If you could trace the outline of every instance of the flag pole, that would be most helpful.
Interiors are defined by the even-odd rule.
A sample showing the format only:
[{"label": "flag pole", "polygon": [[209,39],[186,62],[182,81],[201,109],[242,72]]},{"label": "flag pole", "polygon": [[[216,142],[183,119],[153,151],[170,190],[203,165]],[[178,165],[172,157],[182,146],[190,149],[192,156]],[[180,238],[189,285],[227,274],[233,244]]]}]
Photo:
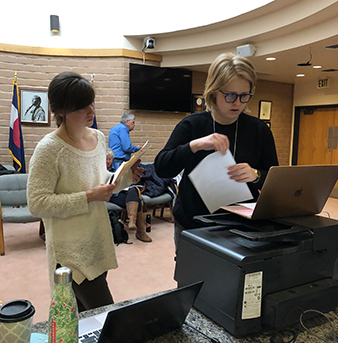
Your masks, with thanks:
[{"label": "flag pole", "polygon": [[[18,83],[17,82],[17,70],[15,70],[15,72],[13,84],[13,88],[14,88],[14,84]],[[15,160],[16,159],[12,158],[12,164],[15,169],[16,164]]]},{"label": "flag pole", "polygon": [[[97,129],[96,113],[95,112],[94,117],[93,126],[92,124],[91,128]],[[93,89],[95,89],[94,81],[95,73],[94,73],[92,74],[91,75],[91,84]]]},{"label": "flag pole", "polygon": [[16,70],[13,82],[12,98],[9,131],[9,144],[8,146],[9,152],[12,157],[14,166],[17,171],[22,173],[26,173],[25,160],[24,148],[23,139],[21,128],[20,114],[19,105],[20,105],[18,88],[17,83],[17,72]]}]

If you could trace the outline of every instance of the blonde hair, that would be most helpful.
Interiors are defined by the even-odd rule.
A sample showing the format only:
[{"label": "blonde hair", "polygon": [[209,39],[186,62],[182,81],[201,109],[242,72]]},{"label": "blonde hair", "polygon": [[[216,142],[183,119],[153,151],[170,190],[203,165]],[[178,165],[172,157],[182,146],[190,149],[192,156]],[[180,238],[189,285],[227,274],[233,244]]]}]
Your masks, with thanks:
[{"label": "blonde hair", "polygon": [[[217,110],[216,97],[215,93],[223,88],[236,77],[240,77],[246,80],[250,83],[250,92],[254,94],[257,80],[255,69],[251,61],[244,57],[230,53],[225,53],[218,56],[211,65],[208,71],[207,79],[205,85],[205,90],[203,95],[205,100],[207,110],[214,111],[212,110]],[[244,110],[248,111],[247,105]]]}]

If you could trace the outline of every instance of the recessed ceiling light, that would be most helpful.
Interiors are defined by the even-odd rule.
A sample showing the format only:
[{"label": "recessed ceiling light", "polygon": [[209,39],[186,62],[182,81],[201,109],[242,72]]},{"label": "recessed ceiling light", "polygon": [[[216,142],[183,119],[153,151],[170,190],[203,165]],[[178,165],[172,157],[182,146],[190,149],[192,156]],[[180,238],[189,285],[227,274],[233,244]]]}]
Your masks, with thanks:
[{"label": "recessed ceiling light", "polygon": [[267,57],[266,60],[269,61],[274,61],[277,59],[274,57]]},{"label": "recessed ceiling light", "polygon": [[314,69],[319,69],[323,67],[319,65],[318,65],[313,66]]},{"label": "recessed ceiling light", "polygon": [[300,77],[304,77],[306,75],[304,74],[298,74],[295,76]]}]

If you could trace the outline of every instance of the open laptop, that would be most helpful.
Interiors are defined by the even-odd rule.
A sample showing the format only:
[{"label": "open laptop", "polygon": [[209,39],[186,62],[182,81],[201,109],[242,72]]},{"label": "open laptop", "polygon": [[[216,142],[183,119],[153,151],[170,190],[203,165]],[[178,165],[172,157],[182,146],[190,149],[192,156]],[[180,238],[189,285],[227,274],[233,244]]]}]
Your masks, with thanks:
[{"label": "open laptop", "polygon": [[256,204],[246,204],[246,203],[221,207],[221,208],[251,220],[279,218],[312,215],[317,214],[321,212],[338,178],[338,165],[312,165],[310,166],[274,166],[270,168]]},{"label": "open laptop", "polygon": [[102,314],[88,318],[79,321],[79,342],[120,343],[142,343],[160,336],[177,329],[181,328],[204,282],[202,281],[176,289],[154,297],[130,304]]}]

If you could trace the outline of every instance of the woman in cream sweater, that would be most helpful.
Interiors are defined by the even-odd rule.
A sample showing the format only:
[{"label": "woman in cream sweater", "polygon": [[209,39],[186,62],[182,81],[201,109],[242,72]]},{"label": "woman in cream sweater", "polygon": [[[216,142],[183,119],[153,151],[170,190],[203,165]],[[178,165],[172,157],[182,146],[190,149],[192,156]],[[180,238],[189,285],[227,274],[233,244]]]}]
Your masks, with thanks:
[{"label": "woman in cream sweater", "polygon": [[[107,270],[117,268],[112,232],[105,204],[113,192],[118,192],[125,185],[106,184],[112,174],[107,171],[105,163],[106,147],[105,137],[100,131],[89,128],[93,122],[95,112],[94,103],[95,94],[90,82],[78,74],[71,72],[65,72],[54,77],[49,86],[48,97],[51,110],[54,114],[58,128],[53,132],[46,135],[38,144],[31,159],[27,190],[28,205],[32,214],[43,219],[46,232],[46,244],[51,286],[53,287],[53,273],[58,266],[69,267],[73,273],[73,288],[78,302],[79,310],[85,310],[113,303],[113,299],[106,280]],[[136,182],[140,176],[138,169],[133,175]]]}]

